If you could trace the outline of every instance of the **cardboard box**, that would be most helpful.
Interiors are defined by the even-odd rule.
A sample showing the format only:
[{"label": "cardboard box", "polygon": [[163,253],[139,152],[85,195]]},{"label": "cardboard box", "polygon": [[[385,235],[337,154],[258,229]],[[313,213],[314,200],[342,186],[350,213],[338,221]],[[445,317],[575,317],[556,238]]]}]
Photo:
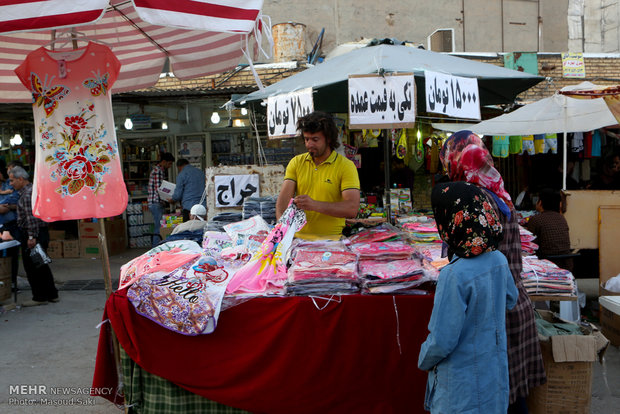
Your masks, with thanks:
[{"label": "cardboard box", "polygon": [[600,321],[603,333],[607,339],[609,339],[610,343],[615,346],[620,346],[620,296],[599,296],[600,312]]},{"label": "cardboard box", "polygon": [[66,232],[63,230],[49,230],[49,236],[50,240],[64,240],[66,236]]},{"label": "cardboard box", "polygon": [[9,274],[8,276],[2,275],[0,275],[0,302],[11,298],[11,288],[12,284],[11,279],[11,275]]},{"label": "cardboard box", "polygon": [[168,201],[170,201],[174,192],[176,185],[173,183],[169,182],[165,180],[162,180],[162,183],[158,190],[158,193],[161,199]]},{"label": "cardboard box", "polygon": [[0,277],[12,276],[11,275],[11,257],[4,257],[0,258]]},{"label": "cardboard box", "polygon": [[[587,328],[580,327],[584,335],[561,335],[546,337],[539,334],[540,344],[548,383],[530,390],[528,398],[528,406],[530,414],[584,414],[590,412],[590,407],[592,387],[592,363],[602,357],[609,343],[607,339],[591,325]],[[538,311],[545,320],[575,324],[554,317],[551,311]]]},{"label": "cardboard box", "polygon": [[79,240],[64,240],[63,243],[63,257],[66,258],[79,258],[80,256],[80,244]]},{"label": "cardboard box", "polygon": [[161,227],[160,230],[160,235],[162,239],[163,240],[164,240],[171,234],[174,229],[175,226],[169,226],[171,227],[165,226],[167,227]]},{"label": "cardboard box", "polygon": [[80,257],[84,257],[86,258],[90,257],[95,258],[101,258],[101,251],[100,244],[98,239],[80,239]]},{"label": "cardboard box", "polygon": [[53,259],[58,258],[62,258],[63,256],[63,241],[61,240],[51,240],[48,245],[47,252],[48,256]]},{"label": "cardboard box", "polygon": [[[99,257],[99,242],[100,222],[88,222],[80,221],[79,225],[80,245],[85,245],[80,247],[81,256],[86,257]],[[127,239],[125,233],[125,220],[105,220],[105,233],[108,251],[108,255],[115,255],[125,250],[127,245]],[[95,244],[97,247],[97,253],[93,252]],[[91,254],[84,253],[89,250]]]}]

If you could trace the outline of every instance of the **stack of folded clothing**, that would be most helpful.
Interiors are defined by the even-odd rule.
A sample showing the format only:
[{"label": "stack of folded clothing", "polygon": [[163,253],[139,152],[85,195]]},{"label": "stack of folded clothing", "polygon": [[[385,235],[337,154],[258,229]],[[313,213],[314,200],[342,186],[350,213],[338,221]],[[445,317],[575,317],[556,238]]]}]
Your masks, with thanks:
[{"label": "stack of folded clothing", "polygon": [[528,256],[523,258],[523,270],[521,274],[524,286],[528,294],[532,295],[553,296],[574,296],[576,287],[573,274],[570,271],[560,268],[549,260],[539,259],[533,256]]},{"label": "stack of folded clothing", "polygon": [[520,237],[522,249],[522,254],[526,256],[535,255],[537,250],[538,250],[539,246],[532,241],[537,237],[523,226],[519,226],[520,233]]},{"label": "stack of folded clothing", "polygon": [[224,226],[231,223],[237,222],[242,220],[242,214],[234,212],[224,212],[226,213],[221,213],[213,217],[212,219],[208,221],[207,226],[207,231],[215,231],[220,232],[224,231]]},{"label": "stack of folded clothing", "polygon": [[413,246],[404,241],[399,240],[395,241],[377,241],[357,243],[351,244],[351,250],[358,255],[360,260],[374,259],[387,261],[392,260],[410,259],[415,250]]},{"label": "stack of folded clothing", "polygon": [[268,224],[274,225],[276,221],[275,204],[276,206],[277,196],[266,196],[264,197],[246,197],[244,200],[242,214],[244,220],[259,214]]},{"label": "stack of folded clothing", "polygon": [[392,226],[384,223],[378,226],[363,230],[358,233],[351,235],[348,239],[351,244],[360,243],[366,243],[370,242],[383,241],[391,239],[402,239],[400,230],[399,230]]},{"label": "stack of folded clothing", "polygon": [[449,263],[448,257],[442,257],[443,250],[441,243],[416,243],[412,246],[414,246],[415,252],[415,256],[422,258],[428,261],[435,269],[439,270],[445,266]]},{"label": "stack of folded clothing", "polygon": [[381,293],[422,294],[427,292],[415,288],[427,280],[429,280],[424,269],[425,267],[422,260],[417,258],[397,261],[365,260],[359,261],[359,273],[362,280],[362,290],[364,293],[377,294]]},{"label": "stack of folded clothing", "polygon": [[430,221],[424,223],[418,222],[403,223],[402,228],[407,233],[412,240],[416,242],[427,243],[442,243],[434,220],[430,219]]},{"label": "stack of folded clothing", "polygon": [[296,245],[291,255],[292,263],[287,273],[288,277],[285,287],[286,293],[290,295],[314,295],[337,294],[350,294],[359,292],[359,283],[357,269],[357,255],[351,251],[342,241],[318,241],[316,242],[302,242]]}]

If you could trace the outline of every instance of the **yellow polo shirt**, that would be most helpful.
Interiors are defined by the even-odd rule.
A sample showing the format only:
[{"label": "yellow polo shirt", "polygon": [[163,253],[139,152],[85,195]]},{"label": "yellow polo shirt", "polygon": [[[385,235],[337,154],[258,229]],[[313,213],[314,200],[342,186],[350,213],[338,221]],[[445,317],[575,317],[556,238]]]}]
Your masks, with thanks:
[{"label": "yellow polo shirt", "polygon": [[[296,182],[296,195],[309,195],[313,200],[328,202],[337,202],[342,201],[342,191],[349,189],[360,189],[360,183],[357,170],[354,163],[334,150],[327,159],[317,167],[309,153],[297,155],[288,164],[285,175],[285,180],[291,180]],[[322,239],[339,239],[345,224],[345,219],[331,216],[312,211],[306,211],[307,223],[295,236],[306,240]]]}]

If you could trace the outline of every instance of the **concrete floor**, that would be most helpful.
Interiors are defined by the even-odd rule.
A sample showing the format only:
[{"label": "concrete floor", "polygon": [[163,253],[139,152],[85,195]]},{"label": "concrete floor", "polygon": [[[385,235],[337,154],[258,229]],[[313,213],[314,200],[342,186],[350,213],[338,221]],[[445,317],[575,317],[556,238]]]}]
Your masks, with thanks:
[{"label": "concrete floor", "polygon": [[[0,413],[118,413],[122,410],[100,397],[91,397],[80,393],[80,388],[91,387],[99,331],[95,328],[101,320],[105,299],[103,287],[103,267],[101,259],[55,259],[51,265],[60,292],[61,302],[32,308],[20,308],[0,313],[0,364],[2,368],[0,378]],[[603,364],[594,363],[592,392],[591,413],[607,414],[620,413],[620,349],[610,346],[605,354]],[[68,396],[30,394],[16,395],[15,386],[42,385],[46,387],[67,387]],[[121,265],[144,252],[146,250],[131,250],[110,258],[110,267],[113,280],[117,279]],[[598,279],[578,279],[579,291],[586,292],[589,307],[595,306],[598,295]],[[23,405],[29,399],[40,400],[46,396],[49,401],[63,399],[62,406]],[[18,304],[31,298],[25,279],[20,278],[19,284],[23,290],[18,296]]]}]

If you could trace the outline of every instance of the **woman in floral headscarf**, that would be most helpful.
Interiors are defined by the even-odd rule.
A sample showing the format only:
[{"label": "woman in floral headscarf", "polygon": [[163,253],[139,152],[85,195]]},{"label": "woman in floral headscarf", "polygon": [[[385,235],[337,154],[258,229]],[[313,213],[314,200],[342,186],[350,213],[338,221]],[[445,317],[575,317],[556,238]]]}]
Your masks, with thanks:
[{"label": "woman in floral headscarf", "polygon": [[506,313],[506,330],[508,341],[508,358],[510,382],[510,402],[509,413],[527,413],[526,398],[530,389],[546,383],[546,377],[535,324],[533,307],[522,283],[520,274],[522,270],[521,247],[518,222],[511,198],[504,188],[502,177],[494,167],[492,157],[480,138],[470,131],[459,131],[446,140],[440,153],[440,159],[451,181],[466,181],[484,188],[492,198],[492,202],[503,227],[504,236],[498,248],[506,256],[515,283],[519,291],[519,298],[516,306]]},{"label": "woman in floral headscarf", "polygon": [[519,295],[505,257],[497,248],[502,238],[502,228],[489,196],[478,186],[464,182],[438,184],[432,191],[432,205],[440,236],[449,246],[454,255],[450,263],[442,269],[438,279],[433,309],[429,325],[429,335],[421,347],[418,364],[419,368],[429,371],[424,408],[434,413],[503,413],[508,409],[509,385],[505,315],[506,310],[515,306]]}]

